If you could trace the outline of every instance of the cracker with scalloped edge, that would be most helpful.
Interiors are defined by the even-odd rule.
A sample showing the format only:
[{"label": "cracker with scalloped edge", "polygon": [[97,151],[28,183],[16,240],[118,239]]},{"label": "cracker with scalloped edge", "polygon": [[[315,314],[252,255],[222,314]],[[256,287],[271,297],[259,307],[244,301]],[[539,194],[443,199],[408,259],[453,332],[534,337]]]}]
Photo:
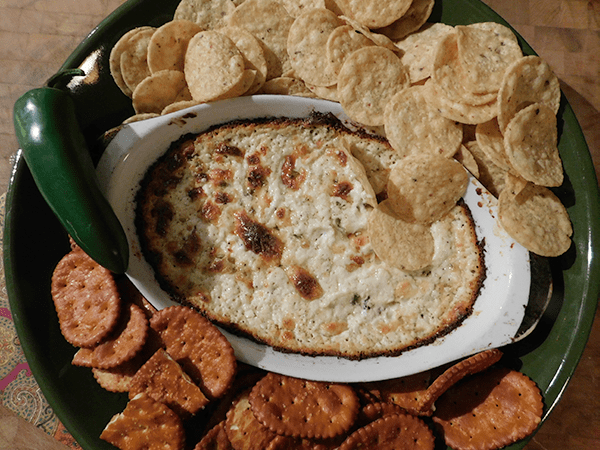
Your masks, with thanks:
[{"label": "cracker with scalloped edge", "polygon": [[179,416],[165,405],[144,394],[139,394],[128,402],[124,410],[120,413],[113,416],[100,435],[101,439],[110,443],[122,450],[138,450],[142,448],[149,450],[183,450],[185,445],[185,433],[182,421]]},{"label": "cracker with scalloped edge", "polygon": [[276,374],[271,372],[261,379],[252,389],[249,396],[250,407],[257,420],[276,434],[300,438],[307,438],[328,439],[339,435],[348,431],[356,419],[359,407],[359,403],[357,395],[352,387],[346,384],[312,381]]},{"label": "cracker with scalloped edge", "polygon": [[540,423],[543,410],[543,402],[540,390],[535,382],[522,373],[506,368],[493,368],[466,378],[450,388],[436,403],[436,410],[433,416],[433,421],[447,444],[454,449],[497,449],[519,441],[532,433]]},{"label": "cracker with scalloped edge", "polygon": [[111,272],[97,263],[81,250],[72,250],[59,261],[53,272],[51,283],[51,294],[58,317],[61,332],[67,341],[73,345],[81,347],[91,347],[96,345],[108,336],[116,327],[119,322],[121,311],[121,300],[116,283]]},{"label": "cracker with scalloped edge", "polygon": [[93,347],[80,348],[74,356],[72,362],[73,365],[105,369],[115,367],[135,357],[144,346],[148,337],[148,320],[141,308],[134,304],[129,304],[122,312],[116,329],[112,331],[110,335],[97,345]]},{"label": "cracker with scalloped edge", "polygon": [[406,414],[389,414],[353,432],[342,444],[338,450],[363,450],[367,449],[390,450],[433,450],[435,446],[435,440],[432,431],[424,421],[417,417]]},{"label": "cracker with scalloped edge", "polygon": [[160,336],[166,347],[167,352],[175,359],[201,388],[208,398],[217,398],[223,396],[231,386],[235,377],[237,364],[232,346],[219,329],[199,313],[187,307],[176,305],[161,310],[152,316],[149,324]]}]

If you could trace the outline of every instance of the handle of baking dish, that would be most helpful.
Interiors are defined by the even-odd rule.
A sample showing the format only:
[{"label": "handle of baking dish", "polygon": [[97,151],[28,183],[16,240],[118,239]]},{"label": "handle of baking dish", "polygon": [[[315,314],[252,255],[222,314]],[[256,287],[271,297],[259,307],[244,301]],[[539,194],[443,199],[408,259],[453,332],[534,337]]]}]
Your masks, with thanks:
[{"label": "handle of baking dish", "polygon": [[23,155],[35,182],[43,197],[68,233],[81,248],[98,263],[116,273],[125,273],[129,259],[129,247],[125,233],[111,206],[101,192],[90,153],[78,121],[74,103],[64,86],[75,76],[84,75],[80,69],[62,70],[47,81],[46,86],[28,91],[17,100],[14,106],[14,127]]}]

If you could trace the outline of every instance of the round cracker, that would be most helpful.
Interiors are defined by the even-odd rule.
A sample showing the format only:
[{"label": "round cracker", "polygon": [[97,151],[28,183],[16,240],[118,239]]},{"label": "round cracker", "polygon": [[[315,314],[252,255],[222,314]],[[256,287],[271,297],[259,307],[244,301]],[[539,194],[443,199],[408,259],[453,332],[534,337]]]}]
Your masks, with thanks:
[{"label": "round cracker", "polygon": [[188,20],[173,20],[156,29],[149,42],[148,47],[148,66],[151,73],[155,73],[164,70],[177,70],[183,72],[184,68],[185,55],[190,39],[197,33],[204,30],[197,24]]},{"label": "round cracker", "polygon": [[192,98],[198,102],[206,102],[221,98],[239,84],[244,76],[245,64],[242,54],[231,40],[224,34],[211,30],[198,33],[190,40],[186,54],[184,72]]},{"label": "round cracker", "polygon": [[357,395],[351,385],[304,380],[270,372],[251,389],[249,401],[253,412],[258,421],[275,433],[298,438],[310,438],[325,439],[334,437],[348,431],[353,424],[357,416],[359,408],[359,403]]},{"label": "round cracker", "polygon": [[428,426],[423,420],[411,415],[399,413],[395,413],[383,417],[353,432],[342,444],[338,450],[380,449],[385,450],[433,450],[435,447],[435,440],[432,432]]},{"label": "round cracker", "polygon": [[412,0],[388,0],[375,2],[368,0],[336,0],[337,6],[342,10],[344,14],[352,18],[370,29],[380,28],[389,25],[403,16],[410,7]]},{"label": "round cracker", "polygon": [[176,70],[167,70],[169,69],[156,72],[146,78],[138,84],[132,95],[132,104],[137,114],[148,113],[160,114],[166,106],[179,101],[190,101],[192,98],[183,72]]},{"label": "round cracker", "polygon": [[96,345],[108,336],[118,324],[121,308],[121,300],[116,283],[111,272],[98,264],[81,250],[73,250],[62,258],[54,269],[51,284],[51,294],[57,313],[61,331],[66,340],[73,345],[81,347],[91,347]]},{"label": "round cracker", "polygon": [[507,68],[515,61],[521,58],[523,54],[517,40],[507,27],[505,32],[499,31],[493,31],[489,28],[466,26],[456,26],[458,53],[458,59],[462,67],[465,78],[465,85],[469,91],[478,94],[484,94],[498,91]]},{"label": "round cracker", "polygon": [[557,121],[554,111],[545,103],[536,103],[525,108],[516,113],[507,126],[504,132],[504,146],[511,165],[518,174],[525,179],[539,185],[555,187],[561,185],[564,177],[561,158],[558,150]]},{"label": "round cracker", "polygon": [[391,144],[402,156],[418,153],[434,153],[448,157],[452,157],[456,152],[461,144],[463,135],[462,125],[443,116],[439,112],[428,105],[423,95],[424,87],[420,86],[412,86],[399,92],[390,99],[384,111],[384,123],[386,135]]},{"label": "round cracker", "polygon": [[510,121],[518,111],[534,103],[547,103],[556,115],[560,105],[561,95],[559,81],[547,62],[534,55],[520,58],[507,68],[498,95],[498,118],[500,129],[504,130]]},{"label": "round cracker", "polygon": [[235,4],[230,0],[181,0],[178,5],[174,14],[174,20],[187,20],[195,23],[205,30],[216,30],[226,25],[226,21],[228,17],[235,9]]},{"label": "round cracker", "polygon": [[465,193],[468,182],[468,174],[461,164],[454,160],[435,154],[408,155],[390,170],[387,188],[389,205],[394,212],[401,219],[407,222],[414,223],[430,224],[438,220],[448,213]]},{"label": "round cracker", "polygon": [[558,197],[551,192],[548,188],[529,183],[517,193],[510,189],[503,189],[499,196],[498,207],[499,222],[509,235],[530,251],[541,256],[554,257],[565,253],[571,245],[572,226],[566,209]]},{"label": "round cracker", "polygon": [[289,31],[287,42],[287,50],[292,68],[297,76],[309,83],[321,86],[329,86],[337,83],[337,72],[330,66],[327,53],[322,50],[326,47],[330,34],[342,23],[334,13],[326,9],[310,9],[295,19]]},{"label": "round cracker", "polygon": [[107,369],[116,367],[134,358],[145,345],[148,335],[148,321],[145,314],[140,307],[134,304],[130,304],[121,315],[119,324],[109,337],[96,346],[91,348],[81,348],[74,356],[72,362],[73,365],[103,369]]},{"label": "round cracker", "polygon": [[149,26],[144,26],[142,27],[137,27],[124,34],[116,43],[111,50],[109,57],[109,70],[115,82],[121,91],[127,96],[131,97],[132,91],[125,82],[121,69],[121,56],[128,46],[128,42],[131,37],[139,32],[154,28]]},{"label": "round cracker", "polygon": [[342,67],[338,79],[338,97],[345,112],[350,118],[366,125],[373,126],[383,125],[384,109],[389,100],[398,92],[409,85],[409,78],[407,70],[395,53],[388,49],[376,46],[361,48],[354,52],[347,58]]},{"label": "round cracker", "polygon": [[453,448],[494,449],[509,445],[531,434],[539,425],[543,411],[543,403],[540,391],[534,382],[522,373],[505,368],[496,368],[475,375],[454,386],[438,400],[433,418],[448,445]]},{"label": "round cracker", "polygon": [[404,15],[394,22],[383,28],[376,30],[395,41],[400,40],[412,33],[418,30],[426,23],[432,12],[435,4],[435,0],[412,0],[409,8]]},{"label": "round cracker", "polygon": [[434,239],[429,226],[418,223],[409,223],[397,217],[391,208],[388,200],[383,200],[369,215],[367,227],[367,231],[371,245],[376,255],[388,265],[407,271],[422,270],[431,264],[435,250]]},{"label": "round cracker", "polygon": [[181,306],[171,306],[155,313],[150,321],[150,325],[160,336],[166,347],[167,352],[177,361],[202,389],[207,396],[214,398],[224,395],[231,386],[235,376],[237,366],[233,349],[228,341],[218,328],[197,312],[189,308]]},{"label": "round cracker", "polygon": [[141,30],[133,35],[126,41],[126,45],[121,54],[120,62],[122,78],[132,93],[140,82],[150,75],[147,58],[148,58],[148,46],[151,38],[155,31],[155,27]]}]

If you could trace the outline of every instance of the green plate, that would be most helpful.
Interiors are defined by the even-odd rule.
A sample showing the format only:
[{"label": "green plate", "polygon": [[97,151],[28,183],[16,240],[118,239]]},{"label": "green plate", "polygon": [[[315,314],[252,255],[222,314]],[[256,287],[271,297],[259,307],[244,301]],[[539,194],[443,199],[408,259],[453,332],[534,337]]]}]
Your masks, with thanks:
[{"label": "green plate", "polygon": [[[75,350],[61,335],[50,294],[50,281],[54,266],[69,249],[66,233],[45,203],[35,185],[23,158],[18,154],[7,198],[4,244],[4,260],[9,301],[19,337],[31,369],[45,396],[59,418],[85,450],[114,449],[98,437],[111,417],[126,407],[127,395],[108,393],[98,386],[89,369],[74,367],[70,363]],[[566,177],[564,185],[555,191],[567,207],[574,226],[574,245],[564,256],[552,260],[555,290],[550,306],[535,332],[523,341],[504,348],[511,364],[535,380],[543,392],[545,403],[545,419],[557,403],[572,375],[584,349],[594,317],[600,286],[600,267],[597,259],[600,224],[600,203],[596,179],[590,155],[579,125],[570,106],[564,99],[559,114],[560,152],[564,162]],[[77,48],[65,63],[63,68],[94,67],[94,75],[71,87],[85,136],[92,149],[101,134],[133,113],[131,103],[114,84],[108,70],[108,55],[113,45],[124,32],[136,26],[149,25],[158,26],[171,19],[179,0],[130,0],[103,21]],[[495,21],[506,24],[497,14],[477,0],[443,0],[437,2],[431,20],[440,21],[453,25],[485,21]],[[533,53],[532,49],[521,39],[525,53]],[[510,448],[523,448],[524,441]]]}]

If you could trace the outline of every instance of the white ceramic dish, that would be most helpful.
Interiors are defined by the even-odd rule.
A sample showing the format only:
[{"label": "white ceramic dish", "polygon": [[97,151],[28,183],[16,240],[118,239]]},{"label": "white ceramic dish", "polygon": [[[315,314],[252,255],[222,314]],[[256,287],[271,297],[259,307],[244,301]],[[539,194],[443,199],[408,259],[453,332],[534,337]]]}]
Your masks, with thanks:
[{"label": "white ceramic dish", "polygon": [[[499,347],[512,341],[523,319],[529,296],[531,278],[528,252],[508,236],[496,221],[497,206],[495,198],[476,180],[472,178],[464,198],[473,215],[479,240],[483,242],[487,276],[472,313],[460,327],[429,345],[407,351],[396,357],[377,357],[357,361],[334,357],[312,357],[278,352],[267,346],[224,332],[232,344],[239,360],[271,371],[308,379],[344,382],[371,381],[410,375],[450,362],[488,348]],[[339,104],[328,101],[299,97],[261,95],[227,100],[198,106],[160,117],[124,126],[112,140],[104,153],[97,170],[99,181],[124,228],[130,244],[130,259],[127,274],[147,299],[160,309],[173,304],[168,294],[161,289],[155,279],[153,270],[143,258],[135,227],[135,196],[139,188],[139,184],[147,170],[168,148],[170,144],[185,133],[200,132],[212,126],[233,120],[274,116],[305,117],[313,111],[331,112],[343,121],[347,120]]]}]

